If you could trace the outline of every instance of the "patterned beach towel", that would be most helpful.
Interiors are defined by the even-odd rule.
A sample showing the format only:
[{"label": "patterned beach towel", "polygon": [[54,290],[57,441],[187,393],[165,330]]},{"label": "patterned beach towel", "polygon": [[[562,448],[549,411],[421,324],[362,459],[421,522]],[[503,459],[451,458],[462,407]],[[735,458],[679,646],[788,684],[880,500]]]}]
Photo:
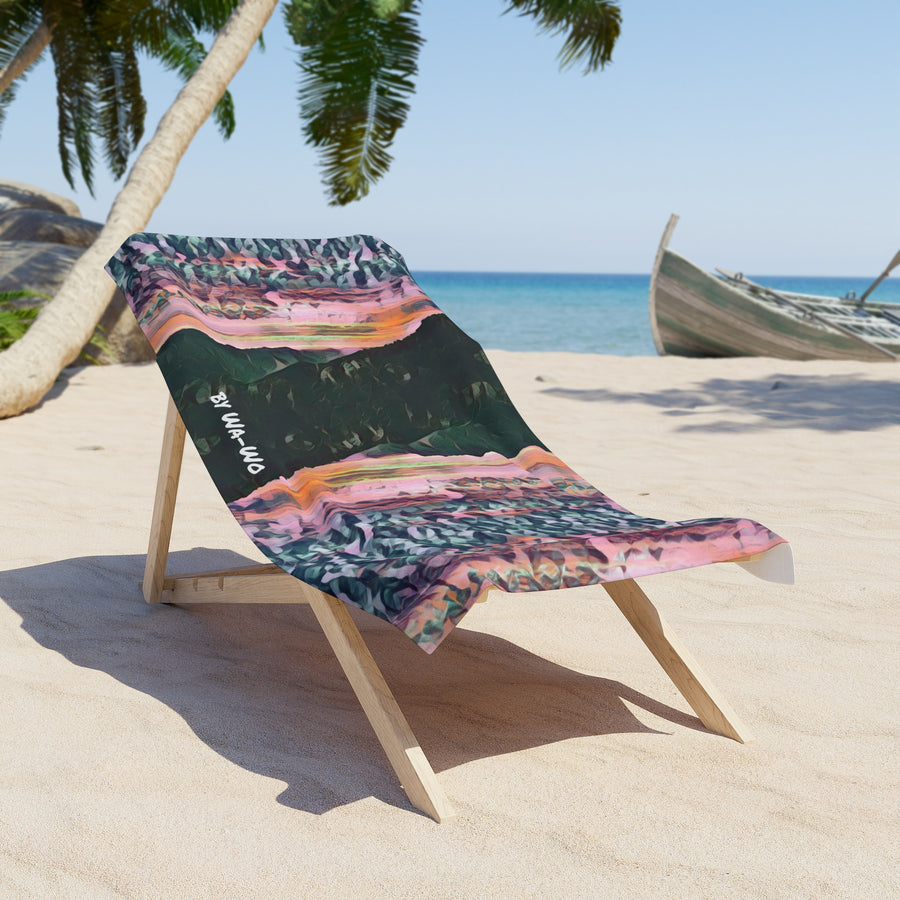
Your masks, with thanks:
[{"label": "patterned beach towel", "polygon": [[450,321],[416,284],[399,253],[379,239],[363,235],[323,240],[204,238],[145,233],[130,236],[106,267],[122,289],[150,343],[189,434],[226,503],[246,533],[271,561],[301,580],[394,624],[430,653],[486,589],[535,592],[623,579],[751,556],[784,541],[764,527],[747,519],[715,518],[670,522],[633,515],[586,482],[546,448],[517,413],[480,346]]}]

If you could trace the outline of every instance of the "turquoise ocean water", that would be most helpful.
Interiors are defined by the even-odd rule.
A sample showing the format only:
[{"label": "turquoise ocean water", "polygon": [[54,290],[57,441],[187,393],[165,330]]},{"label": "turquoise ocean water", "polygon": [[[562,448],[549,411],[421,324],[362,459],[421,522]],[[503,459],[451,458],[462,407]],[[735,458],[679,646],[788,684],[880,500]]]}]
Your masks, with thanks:
[{"label": "turquoise ocean water", "polygon": [[[627,355],[656,355],[650,330],[648,308],[649,274],[580,274],[478,273],[422,271],[412,273],[423,290],[452,320],[486,348],[526,351],[560,351]],[[775,288],[829,296],[843,296],[848,290],[861,294],[875,278],[858,277],[749,276],[752,280]],[[900,278],[888,278],[872,295],[873,300],[900,303]]]}]

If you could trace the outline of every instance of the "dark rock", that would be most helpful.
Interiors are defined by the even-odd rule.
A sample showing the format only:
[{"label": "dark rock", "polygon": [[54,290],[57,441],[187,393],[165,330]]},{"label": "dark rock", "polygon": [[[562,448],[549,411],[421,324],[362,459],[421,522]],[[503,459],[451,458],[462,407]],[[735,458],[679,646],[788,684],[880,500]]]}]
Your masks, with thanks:
[{"label": "dark rock", "polygon": [[[48,244],[26,241],[0,241],[0,292],[19,290],[33,290],[52,296],[56,293],[71,267],[83,252],[83,248],[73,247],[52,243]],[[33,297],[15,303],[24,306],[41,305]]]},{"label": "dark rock", "polygon": [[42,209],[14,208],[0,212],[0,241],[11,241],[47,242],[82,248],[90,246],[102,228],[101,224],[80,218]]},{"label": "dark rock", "polygon": [[64,197],[31,185],[10,181],[0,180],[0,211],[18,208],[42,209],[74,217],[80,217],[80,211],[75,203]]}]

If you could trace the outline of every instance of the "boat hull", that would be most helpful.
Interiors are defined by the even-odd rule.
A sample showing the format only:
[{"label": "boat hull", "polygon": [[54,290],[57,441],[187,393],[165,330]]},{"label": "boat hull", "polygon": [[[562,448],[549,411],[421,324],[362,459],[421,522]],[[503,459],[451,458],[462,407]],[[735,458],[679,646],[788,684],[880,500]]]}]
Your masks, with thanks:
[{"label": "boat hull", "polygon": [[650,300],[651,320],[658,351],[662,354],[700,357],[763,356],[787,359],[846,359],[870,361],[887,361],[900,347],[880,349],[815,320],[786,312],[771,303],[763,302],[731,282],[711,275],[671,250],[660,247]]}]

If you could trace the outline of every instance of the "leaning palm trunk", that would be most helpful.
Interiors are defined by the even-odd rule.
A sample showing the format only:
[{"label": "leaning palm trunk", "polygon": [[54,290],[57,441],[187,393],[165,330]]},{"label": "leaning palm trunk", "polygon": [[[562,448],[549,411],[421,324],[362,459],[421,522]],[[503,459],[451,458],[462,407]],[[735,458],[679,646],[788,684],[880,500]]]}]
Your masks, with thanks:
[{"label": "leaning palm trunk", "polygon": [[45,306],[25,336],[0,355],[0,418],[16,415],[38,403],[51,388],[61,369],[73,361],[94,331],[113,294],[115,286],[104,270],[105,263],[129,234],[143,230],[172,181],[178,163],[201,125],[205,122],[236,72],[241,68],[279,0],[242,0],[216,39],[207,56],[161,120],[155,134],[140,153],[96,240],[75,263],[53,300]]},{"label": "leaning palm trunk", "polygon": [[50,43],[51,35],[51,29],[43,20],[28,40],[10,62],[0,70],[0,95],[34,63]]}]

